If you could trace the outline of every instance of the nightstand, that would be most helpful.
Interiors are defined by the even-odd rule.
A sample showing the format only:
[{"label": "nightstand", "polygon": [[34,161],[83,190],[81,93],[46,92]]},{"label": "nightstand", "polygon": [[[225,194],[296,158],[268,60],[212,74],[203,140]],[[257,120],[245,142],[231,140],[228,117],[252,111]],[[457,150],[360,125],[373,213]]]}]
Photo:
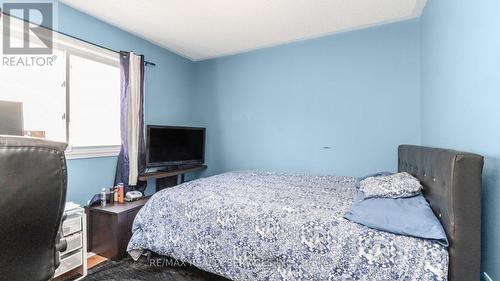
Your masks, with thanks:
[{"label": "nightstand", "polygon": [[148,201],[149,197],[144,198],[131,202],[125,202],[124,204],[114,203],[105,207],[97,206],[88,208],[89,251],[101,256],[115,260],[123,259],[126,255],[126,249],[132,235],[132,225],[135,217],[139,211]]}]

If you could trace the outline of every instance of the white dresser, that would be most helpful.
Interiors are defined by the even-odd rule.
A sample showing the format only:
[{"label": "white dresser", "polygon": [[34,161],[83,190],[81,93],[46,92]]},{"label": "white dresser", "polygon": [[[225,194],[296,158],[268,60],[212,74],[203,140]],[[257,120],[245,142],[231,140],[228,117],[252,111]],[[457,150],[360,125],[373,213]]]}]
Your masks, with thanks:
[{"label": "white dresser", "polygon": [[84,209],[77,205],[71,202],[67,202],[65,209],[66,218],[63,222],[62,229],[64,237],[67,242],[67,247],[66,251],[60,253],[60,264],[55,273],[54,278],[62,275],[70,271],[80,275],[77,280],[83,279],[87,274],[87,241],[86,218]]}]

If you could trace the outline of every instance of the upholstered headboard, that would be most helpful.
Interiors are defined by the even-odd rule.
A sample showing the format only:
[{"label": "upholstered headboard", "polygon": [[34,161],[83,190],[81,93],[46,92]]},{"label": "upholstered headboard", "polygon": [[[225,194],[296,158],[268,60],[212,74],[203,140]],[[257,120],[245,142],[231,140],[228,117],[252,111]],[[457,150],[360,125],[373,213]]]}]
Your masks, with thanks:
[{"label": "upholstered headboard", "polygon": [[451,150],[405,145],[400,145],[398,152],[398,171],[410,173],[420,180],[424,188],[424,193],[434,212],[441,222],[447,234],[450,243],[449,250],[450,261],[449,266],[449,280],[465,281],[480,280],[480,263],[481,211],[481,179],[483,164],[483,157],[479,155]]}]

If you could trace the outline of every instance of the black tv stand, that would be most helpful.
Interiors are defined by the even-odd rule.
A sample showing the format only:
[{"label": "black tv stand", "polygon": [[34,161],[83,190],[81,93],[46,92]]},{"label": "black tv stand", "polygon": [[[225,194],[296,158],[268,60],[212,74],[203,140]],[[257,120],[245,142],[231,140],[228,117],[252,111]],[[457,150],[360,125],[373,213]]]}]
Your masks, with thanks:
[{"label": "black tv stand", "polygon": [[180,177],[180,181],[182,184],[185,180],[184,174],[201,170],[208,168],[207,165],[180,165],[178,166],[172,166],[168,168],[152,172],[147,172],[143,174],[139,175],[139,180],[144,181],[151,179],[156,179],[156,191],[162,190],[162,189],[174,186],[179,183],[179,175]]}]

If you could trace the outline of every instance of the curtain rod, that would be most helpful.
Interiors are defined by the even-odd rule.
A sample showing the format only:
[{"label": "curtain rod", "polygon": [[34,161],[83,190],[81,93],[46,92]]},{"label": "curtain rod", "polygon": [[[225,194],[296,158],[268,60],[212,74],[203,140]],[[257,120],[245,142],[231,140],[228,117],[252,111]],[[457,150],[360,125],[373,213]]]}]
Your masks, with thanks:
[{"label": "curtain rod", "polygon": [[[42,27],[53,32],[55,32],[73,39],[79,40],[88,44],[101,48],[105,49],[112,52],[117,53],[119,54],[120,52],[102,45],[85,40],[78,37],[67,34],[63,32],[54,30],[50,28],[43,26]],[[18,16],[11,15],[5,12],[0,8],[0,19],[2,15],[2,14],[8,16],[30,23],[29,21],[22,18],[16,17]],[[156,64],[145,60],[145,62],[144,60],[145,66],[151,65],[149,66],[156,66]]]},{"label": "curtain rod", "polygon": [[[102,45],[97,44],[71,35],[61,32],[57,31],[53,31],[68,37],[79,40],[86,43],[97,47],[102,48],[115,53],[120,54],[120,52]],[[145,60],[144,62],[146,66],[150,65],[151,66],[156,66],[156,64]]]}]

